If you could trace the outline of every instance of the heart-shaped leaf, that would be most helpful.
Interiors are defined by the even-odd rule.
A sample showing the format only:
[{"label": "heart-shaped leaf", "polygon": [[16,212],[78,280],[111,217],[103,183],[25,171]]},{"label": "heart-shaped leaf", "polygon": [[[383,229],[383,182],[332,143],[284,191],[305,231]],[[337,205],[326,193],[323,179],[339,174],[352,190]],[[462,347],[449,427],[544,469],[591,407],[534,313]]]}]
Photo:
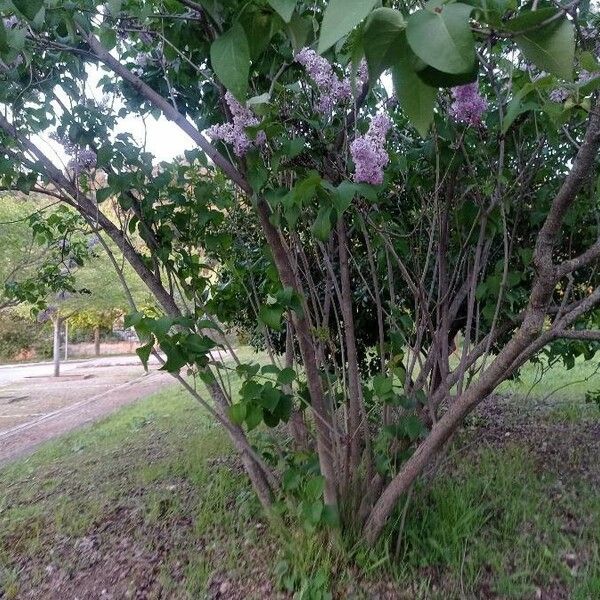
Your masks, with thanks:
[{"label": "heart-shaped leaf", "polygon": [[246,34],[242,26],[236,23],[233,27],[223,34],[212,43],[210,53],[212,67],[218,79],[239,101],[244,101],[247,92],[250,63],[250,52]]},{"label": "heart-shaped leaf", "polygon": [[328,49],[344,36],[347,34],[367,16],[377,2],[377,0],[330,0],[327,5],[321,26],[320,37],[318,47],[318,52],[322,53]]},{"label": "heart-shaped leaf", "polygon": [[366,23],[364,33],[364,48],[371,82],[375,81],[383,71],[393,63],[393,57],[396,52],[400,35],[406,27],[406,22],[400,12],[390,8],[379,8],[372,12]]},{"label": "heart-shaped leaf", "polygon": [[406,32],[408,43],[415,54],[427,64],[440,71],[455,74],[469,72],[475,61],[474,39],[469,24],[469,18],[473,7],[462,3],[438,5],[417,11],[409,17]]},{"label": "heart-shaped leaf", "polygon": [[285,23],[290,23],[296,4],[296,0],[268,0],[269,5],[281,16]]}]

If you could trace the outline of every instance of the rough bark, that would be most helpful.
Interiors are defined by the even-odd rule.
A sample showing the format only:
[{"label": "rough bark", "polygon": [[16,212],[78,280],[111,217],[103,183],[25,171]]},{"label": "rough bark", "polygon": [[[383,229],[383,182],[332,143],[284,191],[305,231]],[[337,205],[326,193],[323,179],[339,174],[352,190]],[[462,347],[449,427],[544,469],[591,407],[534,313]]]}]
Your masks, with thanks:
[{"label": "rough bark", "polygon": [[353,310],[353,303],[348,256],[346,226],[344,221],[342,217],[337,222],[338,250],[341,285],[341,309],[346,350],[347,371],[348,379],[348,431],[350,451],[350,460],[349,465],[350,473],[354,474],[359,466],[361,451],[361,400],[360,379]]}]

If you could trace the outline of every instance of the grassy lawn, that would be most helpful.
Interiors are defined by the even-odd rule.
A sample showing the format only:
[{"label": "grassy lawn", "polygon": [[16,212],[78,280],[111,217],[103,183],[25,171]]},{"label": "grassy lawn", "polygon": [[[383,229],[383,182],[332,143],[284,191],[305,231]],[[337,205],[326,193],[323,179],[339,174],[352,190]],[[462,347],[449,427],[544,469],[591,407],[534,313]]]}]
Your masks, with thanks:
[{"label": "grassy lawn", "polygon": [[283,530],[266,524],[222,429],[207,418],[192,400],[176,387],[161,392],[90,427],[47,444],[35,454],[0,470],[0,598],[71,598],[117,600],[124,598],[284,598],[327,599],[326,589],[339,598],[569,598],[580,600],[600,598],[600,470],[598,458],[600,432],[598,409],[584,404],[582,397],[595,381],[572,385],[548,398],[553,388],[587,377],[594,368],[579,364],[570,372],[555,368],[528,394],[536,372],[528,367],[519,383],[507,384],[502,392],[507,396],[473,416],[443,459],[446,475],[426,478],[412,493],[400,538],[397,527],[377,549],[367,550],[359,544],[347,547],[310,538],[300,530]]}]

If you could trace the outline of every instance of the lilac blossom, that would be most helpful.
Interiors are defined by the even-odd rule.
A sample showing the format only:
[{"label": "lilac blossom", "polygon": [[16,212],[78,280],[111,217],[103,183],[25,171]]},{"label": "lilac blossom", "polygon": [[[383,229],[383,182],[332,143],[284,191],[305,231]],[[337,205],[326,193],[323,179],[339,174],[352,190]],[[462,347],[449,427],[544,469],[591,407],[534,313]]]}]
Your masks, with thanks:
[{"label": "lilac blossom", "polygon": [[139,37],[143,44],[149,45],[152,44],[153,40],[152,32],[151,34],[148,30],[144,30],[139,32]]},{"label": "lilac blossom", "polygon": [[[327,60],[319,55],[313,50],[309,48],[304,48],[296,54],[296,61],[300,63],[305,69],[308,75],[318,88],[320,95],[315,109],[320,113],[326,115],[331,113],[337,104],[352,98],[352,87],[349,78],[341,79],[336,75],[332,66]],[[359,79],[364,73],[364,69],[359,74]]]},{"label": "lilac blossom", "polygon": [[68,168],[78,174],[84,171],[92,170],[97,165],[97,155],[93,150],[85,149],[83,150],[77,150],[74,157],[68,163]]},{"label": "lilac blossom", "polygon": [[235,155],[242,158],[252,147],[261,145],[266,142],[266,134],[259,130],[254,141],[247,135],[246,128],[258,125],[261,121],[253,114],[251,110],[239,103],[231,93],[227,91],[225,98],[231,113],[232,118],[232,122],[218,125],[214,125],[207,129],[207,135],[214,140],[220,140],[232,145]]},{"label": "lilac blossom", "polygon": [[40,323],[44,323],[52,319],[57,312],[57,307],[51,305],[38,312],[37,317],[37,321]]},{"label": "lilac blossom", "polygon": [[3,24],[5,28],[6,29],[12,29],[16,27],[18,25],[19,21],[15,14],[11,16],[3,19]]},{"label": "lilac blossom", "polygon": [[389,161],[389,157],[384,147],[386,136],[391,126],[390,118],[381,112],[373,118],[369,129],[365,135],[357,137],[352,143],[350,147],[350,152],[355,165],[354,181],[358,183],[362,182],[377,185],[383,183],[383,170]]},{"label": "lilac blossom", "polygon": [[358,75],[358,80],[363,86],[367,83],[369,78],[367,62],[363,59],[360,64],[358,68],[357,77]]},{"label": "lilac blossom", "polygon": [[561,87],[553,89],[549,94],[550,101],[557,103],[561,103],[565,102],[568,97],[569,97],[570,93],[567,89]]},{"label": "lilac blossom", "polygon": [[487,101],[480,95],[478,85],[475,81],[469,84],[452,88],[453,102],[450,108],[450,115],[457,120],[472,125],[481,125],[483,115],[487,108]]},{"label": "lilac blossom", "polygon": [[[571,95],[571,91],[563,87],[559,87],[552,90],[549,94],[549,99],[553,102],[561,104],[565,102],[569,97]],[[582,85],[593,79],[597,75],[585,69],[583,69],[580,71],[576,84]]]},{"label": "lilac blossom", "polygon": [[50,138],[63,146],[65,153],[71,156],[77,152],[77,145],[72,142],[67,136],[61,136],[56,132],[52,132],[49,136]]},{"label": "lilac blossom", "polygon": [[147,53],[141,52],[136,55],[135,59],[134,59],[137,66],[141,68],[143,68],[147,67],[152,60],[151,54]]},{"label": "lilac blossom", "polygon": [[585,69],[582,69],[579,74],[578,80],[578,84],[584,84],[591,80],[595,78],[597,74],[591,72]]}]

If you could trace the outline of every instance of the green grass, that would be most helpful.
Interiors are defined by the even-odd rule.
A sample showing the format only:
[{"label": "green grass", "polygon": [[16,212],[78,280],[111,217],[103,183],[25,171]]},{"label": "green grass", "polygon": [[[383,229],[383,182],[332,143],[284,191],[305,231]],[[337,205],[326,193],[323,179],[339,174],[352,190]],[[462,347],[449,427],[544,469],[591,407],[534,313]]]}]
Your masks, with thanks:
[{"label": "green grass", "polygon": [[582,359],[577,359],[573,367],[567,370],[561,363],[557,363],[550,367],[545,364],[527,364],[522,369],[517,380],[504,383],[499,390],[520,394],[526,399],[543,400],[557,402],[564,400],[572,402],[583,401],[586,391],[600,388],[600,369],[598,360],[583,361]]},{"label": "green grass", "polygon": [[[475,444],[465,449],[458,440],[447,457],[448,473],[417,485],[407,507],[403,530],[397,538],[403,503],[399,508],[396,522],[380,545],[374,550],[290,528],[283,530],[267,526],[223,430],[214,424],[185,392],[175,386],[122,410],[102,422],[44,445],[33,455],[0,470],[0,589],[8,600],[37,589],[38,598],[46,597],[47,565],[57,565],[72,576],[89,568],[86,553],[77,549],[82,540],[100,537],[103,549],[125,539],[150,556],[160,551],[152,597],[203,598],[210,583],[225,576],[243,589],[245,598],[267,598],[274,587],[294,589],[298,598],[319,600],[331,588],[342,598],[398,597],[415,598],[529,598],[539,590],[562,589],[570,598],[591,600],[600,597],[600,495],[590,482],[560,480],[555,473],[545,470],[522,442],[494,446]],[[520,382],[507,385],[519,398],[517,418],[528,419],[537,405],[567,375],[553,370],[543,384],[545,392],[522,399],[535,375],[526,369]],[[552,396],[542,418],[552,424],[559,406],[563,421],[574,423],[599,416],[581,412],[583,387],[573,386],[570,395]],[[582,379],[589,367],[579,364],[567,376]],[[565,557],[574,557],[575,569],[568,565]]]},{"label": "green grass", "polygon": [[[452,475],[439,478],[430,489],[418,492],[408,511],[399,560],[395,567],[401,580],[409,583],[420,573],[430,573],[433,581],[445,581],[444,594],[459,597],[484,585],[492,592],[506,598],[533,597],[536,588],[550,587],[556,578],[574,594],[579,589],[592,588],[600,573],[600,566],[597,561],[600,536],[600,499],[591,487],[582,486],[575,492],[557,496],[551,492],[554,478],[540,471],[521,446],[508,446],[502,450],[483,448],[469,456],[469,461],[459,461]],[[582,514],[576,532],[570,534],[563,531],[573,508]],[[564,556],[568,554],[576,555],[580,563],[576,577],[565,564]]]}]

